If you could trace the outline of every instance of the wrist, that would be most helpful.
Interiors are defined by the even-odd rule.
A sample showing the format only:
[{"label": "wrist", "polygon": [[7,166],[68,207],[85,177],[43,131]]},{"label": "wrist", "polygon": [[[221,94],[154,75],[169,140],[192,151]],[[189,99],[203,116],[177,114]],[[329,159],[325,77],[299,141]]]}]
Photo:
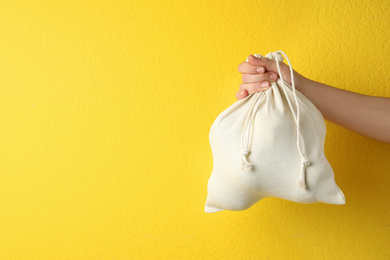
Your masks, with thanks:
[{"label": "wrist", "polygon": [[310,80],[311,79],[306,78],[298,73],[294,71],[294,74],[295,88],[304,95],[305,95],[306,89],[309,84]]}]

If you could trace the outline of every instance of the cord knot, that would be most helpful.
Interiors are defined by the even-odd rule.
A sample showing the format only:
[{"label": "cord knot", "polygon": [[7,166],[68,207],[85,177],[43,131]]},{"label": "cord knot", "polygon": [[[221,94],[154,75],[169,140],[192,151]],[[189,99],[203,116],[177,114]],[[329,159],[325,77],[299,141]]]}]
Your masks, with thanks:
[{"label": "cord knot", "polygon": [[243,150],[241,153],[241,169],[247,171],[251,171],[253,166],[253,163],[250,163],[247,158],[247,155],[251,152],[247,150]]},{"label": "cord knot", "polygon": [[309,166],[311,163],[307,157],[302,157],[301,160],[302,164],[306,165],[304,166]]},{"label": "cord knot", "polygon": [[250,151],[246,150],[245,150],[241,152],[241,155],[247,156],[248,155]]},{"label": "cord knot", "polygon": [[310,165],[311,164],[308,158],[306,157],[302,157],[301,160],[302,164],[301,169],[301,177],[300,175],[299,185],[302,189],[307,190],[306,175],[306,167]]}]

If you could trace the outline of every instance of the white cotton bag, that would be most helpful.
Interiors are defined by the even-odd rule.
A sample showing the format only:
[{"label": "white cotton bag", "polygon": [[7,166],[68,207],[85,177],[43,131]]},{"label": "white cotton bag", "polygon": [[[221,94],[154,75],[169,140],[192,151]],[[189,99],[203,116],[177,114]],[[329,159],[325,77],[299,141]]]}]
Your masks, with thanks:
[{"label": "white cotton bag", "polygon": [[[239,211],[247,209],[262,199],[270,196],[300,203],[310,203],[321,202],[331,204],[345,204],[344,195],[335,182],[333,170],[325,156],[324,147],[326,128],[323,116],[315,106],[303,95],[295,90],[292,66],[286,54],[281,51],[266,54],[265,57],[276,61],[279,72],[280,79],[271,83],[271,87],[265,92],[256,93],[236,102],[220,114],[211,126],[209,137],[213,158],[213,169],[207,185],[207,197],[205,207],[205,212],[210,213],[225,210]],[[284,82],[280,72],[279,63],[283,61],[282,53],[285,57],[290,67],[292,85]],[[257,53],[255,57],[262,58]]]}]

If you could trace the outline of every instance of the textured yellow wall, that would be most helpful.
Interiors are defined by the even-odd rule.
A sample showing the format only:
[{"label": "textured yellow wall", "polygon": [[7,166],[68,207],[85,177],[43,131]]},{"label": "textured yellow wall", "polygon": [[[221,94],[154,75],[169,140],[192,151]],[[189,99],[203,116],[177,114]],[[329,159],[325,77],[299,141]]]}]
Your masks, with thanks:
[{"label": "textured yellow wall", "polygon": [[303,205],[271,197],[242,212],[204,213],[207,181],[211,173],[212,159],[208,139],[209,128],[218,114],[235,101],[234,95],[242,81],[236,67],[250,54],[282,50],[290,57],[294,69],[308,77],[344,89],[372,95],[390,96],[389,56],[390,52],[390,2],[386,0],[342,1],[279,1],[140,1],[0,1],[0,259],[387,259],[390,254],[390,145],[368,139],[327,122],[326,154],[335,172],[336,180],[346,197],[346,206],[319,204]]}]

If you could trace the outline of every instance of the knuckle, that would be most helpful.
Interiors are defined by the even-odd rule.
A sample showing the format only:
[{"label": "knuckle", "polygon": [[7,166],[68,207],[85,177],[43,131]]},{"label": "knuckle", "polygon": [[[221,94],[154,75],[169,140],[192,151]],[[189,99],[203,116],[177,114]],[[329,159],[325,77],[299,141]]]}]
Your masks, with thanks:
[{"label": "knuckle", "polygon": [[241,78],[242,80],[242,82],[246,82],[247,78],[247,75],[246,74],[242,74]]},{"label": "knuckle", "polygon": [[257,70],[258,68],[262,68],[261,67],[255,66],[251,66],[251,69],[252,73],[258,73]]},{"label": "knuckle", "polygon": [[259,74],[258,79],[260,81],[264,81],[266,77],[266,74]]},{"label": "knuckle", "polygon": [[243,68],[243,63],[240,63],[237,68],[237,69],[239,73],[243,73],[243,70],[242,66]]},{"label": "knuckle", "polygon": [[262,58],[258,58],[252,55],[249,59],[249,62],[253,65],[260,65],[262,61]]},{"label": "knuckle", "polygon": [[261,84],[255,84],[254,88],[256,92],[261,92],[262,90],[261,86],[259,85]]}]

